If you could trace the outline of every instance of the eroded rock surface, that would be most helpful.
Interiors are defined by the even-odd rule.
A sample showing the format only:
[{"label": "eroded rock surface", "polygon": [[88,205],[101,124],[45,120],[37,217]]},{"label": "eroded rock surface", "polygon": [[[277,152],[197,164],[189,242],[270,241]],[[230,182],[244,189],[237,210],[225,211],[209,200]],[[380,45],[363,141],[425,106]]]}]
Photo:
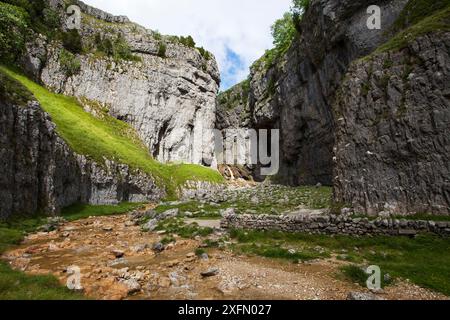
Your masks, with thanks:
[{"label": "eroded rock surface", "polygon": [[399,214],[427,212],[437,214],[450,214],[450,208],[450,45],[450,32],[431,34],[417,39],[406,48],[398,52],[383,53],[353,64],[339,92],[335,106],[337,122],[335,160],[335,197],[338,202],[351,204],[357,211],[375,214],[381,211]]},{"label": "eroded rock surface", "polygon": [[[111,115],[132,125],[156,159],[163,162],[180,161],[199,164],[203,163],[203,148],[205,157],[209,160],[212,156],[212,133],[209,129],[214,128],[215,116],[215,101],[220,79],[217,65],[214,56],[204,57],[198,49],[185,46],[173,37],[162,36],[129,21],[123,17],[115,17],[79,2],[83,15],[80,33],[83,46],[89,48],[95,46],[98,39],[110,38],[113,43],[119,35],[127,44],[139,61],[122,61],[93,53],[76,55],[76,59],[80,62],[80,67],[74,75],[68,75],[61,63],[61,43],[49,43],[40,37],[29,47],[24,62],[28,71],[54,91],[101,103]],[[64,7],[63,1],[54,0],[51,4],[61,12]],[[161,46],[165,46],[164,55],[161,54]]]}]

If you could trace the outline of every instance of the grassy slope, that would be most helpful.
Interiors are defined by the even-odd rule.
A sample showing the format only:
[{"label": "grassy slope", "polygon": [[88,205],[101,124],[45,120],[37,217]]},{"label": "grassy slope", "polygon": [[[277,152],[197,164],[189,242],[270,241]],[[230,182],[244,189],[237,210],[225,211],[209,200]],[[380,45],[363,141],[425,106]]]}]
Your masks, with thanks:
[{"label": "grassy slope", "polygon": [[57,127],[57,131],[75,152],[88,156],[99,163],[103,163],[105,158],[130,165],[133,169],[139,169],[153,176],[162,184],[166,186],[169,197],[174,198],[178,187],[182,185],[188,180],[200,180],[218,183],[222,182],[222,178],[218,172],[200,166],[183,164],[177,165],[164,165],[152,159],[144,145],[139,140],[134,130],[125,123],[107,115],[100,119],[93,116],[84,110],[74,98],[51,93],[46,89],[30,80],[24,76],[5,67],[0,67],[0,71],[5,73],[18,81],[34,94],[44,110],[50,114]]},{"label": "grassy slope", "polygon": [[418,37],[432,32],[441,31],[450,31],[450,0],[410,0],[392,28],[391,32],[396,33],[389,41],[378,48],[375,53],[401,49],[407,46],[412,41]]},{"label": "grassy slope", "polygon": [[[321,235],[291,234],[273,231],[269,232],[233,230],[231,236],[238,242],[235,246],[235,250],[246,253],[250,253],[273,258],[280,258],[292,260],[305,260],[325,257],[331,254],[339,254],[345,260],[366,266],[371,265],[379,265],[383,273],[388,273],[395,277],[408,279],[421,286],[432,289],[450,296],[450,239],[432,235],[421,235],[413,239],[405,237],[363,237],[337,236],[333,237]],[[296,253],[289,253],[289,249],[294,249]],[[347,276],[349,270],[345,269]]]}]

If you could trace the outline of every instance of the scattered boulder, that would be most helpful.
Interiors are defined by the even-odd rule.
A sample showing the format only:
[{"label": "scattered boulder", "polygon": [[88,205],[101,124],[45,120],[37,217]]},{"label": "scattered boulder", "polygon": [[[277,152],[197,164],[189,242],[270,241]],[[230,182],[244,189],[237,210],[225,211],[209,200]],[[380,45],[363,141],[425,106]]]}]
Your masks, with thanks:
[{"label": "scattered boulder", "polygon": [[209,258],[208,254],[207,253],[203,253],[200,255],[200,259],[203,260],[208,260]]},{"label": "scattered boulder", "polygon": [[116,250],[112,250],[111,253],[117,258],[122,258],[124,255],[125,254],[124,251],[115,249]]},{"label": "scattered boulder", "polygon": [[201,272],[201,276],[205,278],[215,276],[219,274],[219,269],[215,268],[211,268],[204,272]]},{"label": "scattered boulder", "polygon": [[142,226],[142,229],[146,231],[154,231],[156,229],[158,222],[158,220],[154,219],[152,219],[150,220]]},{"label": "scattered boulder", "polygon": [[128,294],[132,294],[140,291],[141,290],[141,286],[137,280],[131,278],[122,282],[127,288],[128,292]]},{"label": "scattered boulder", "polygon": [[64,218],[60,217],[51,217],[47,218],[47,223],[39,228],[39,231],[44,232],[50,232],[55,230],[59,228],[58,227],[66,222],[66,221]]},{"label": "scattered boulder", "polygon": [[372,293],[354,292],[350,292],[347,297],[347,300],[361,301],[376,300],[386,300]]},{"label": "scattered boulder", "polygon": [[161,242],[157,242],[152,245],[152,250],[158,253],[159,253],[165,250],[165,246]]}]

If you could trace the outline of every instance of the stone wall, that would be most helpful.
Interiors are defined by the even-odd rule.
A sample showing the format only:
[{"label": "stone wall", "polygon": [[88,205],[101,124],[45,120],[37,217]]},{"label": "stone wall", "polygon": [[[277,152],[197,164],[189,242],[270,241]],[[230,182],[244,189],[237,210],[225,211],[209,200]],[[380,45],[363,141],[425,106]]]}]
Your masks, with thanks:
[{"label": "stone wall", "polygon": [[387,218],[378,218],[374,221],[367,218],[357,218],[347,215],[311,215],[307,214],[291,216],[287,215],[277,216],[273,215],[250,215],[224,214],[221,222],[221,226],[228,229],[233,228],[239,229],[262,230],[260,231],[273,230],[288,232],[298,232],[314,234],[323,234],[332,235],[336,234],[349,235],[362,235],[413,236],[419,233],[430,232],[445,236],[450,236],[450,222],[440,222],[434,221],[397,219]]}]

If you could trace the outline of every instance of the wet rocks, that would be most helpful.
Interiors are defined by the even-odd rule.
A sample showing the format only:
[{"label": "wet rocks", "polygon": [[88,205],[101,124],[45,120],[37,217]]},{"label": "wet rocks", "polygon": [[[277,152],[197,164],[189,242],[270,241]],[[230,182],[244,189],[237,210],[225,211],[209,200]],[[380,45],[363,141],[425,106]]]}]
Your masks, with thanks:
[{"label": "wet rocks", "polygon": [[163,243],[159,242],[152,244],[152,250],[157,253],[160,253],[165,250],[165,247]]},{"label": "wet rocks", "polygon": [[127,280],[124,280],[122,283],[126,286],[128,290],[128,294],[132,294],[140,291],[141,290],[141,286],[137,280],[131,278]]},{"label": "wet rocks", "polygon": [[219,273],[219,269],[215,268],[211,268],[206,271],[202,272],[201,271],[201,276],[204,278],[212,277],[218,275]]},{"label": "wet rocks", "polygon": [[47,223],[44,225],[38,228],[40,231],[45,232],[49,232],[53,231],[57,229],[63,224],[67,221],[64,218],[60,217],[50,217],[48,218],[47,219]]},{"label": "wet rocks", "polygon": [[125,252],[124,251],[115,249],[116,250],[112,250],[111,252],[115,258],[122,258],[125,254]]},{"label": "wet rocks", "polygon": [[142,229],[150,232],[155,230],[158,224],[158,220],[156,219],[152,219],[142,225]]},{"label": "wet rocks", "polygon": [[347,297],[347,300],[361,301],[374,300],[386,300],[376,295],[371,293],[355,292],[350,292]]}]

